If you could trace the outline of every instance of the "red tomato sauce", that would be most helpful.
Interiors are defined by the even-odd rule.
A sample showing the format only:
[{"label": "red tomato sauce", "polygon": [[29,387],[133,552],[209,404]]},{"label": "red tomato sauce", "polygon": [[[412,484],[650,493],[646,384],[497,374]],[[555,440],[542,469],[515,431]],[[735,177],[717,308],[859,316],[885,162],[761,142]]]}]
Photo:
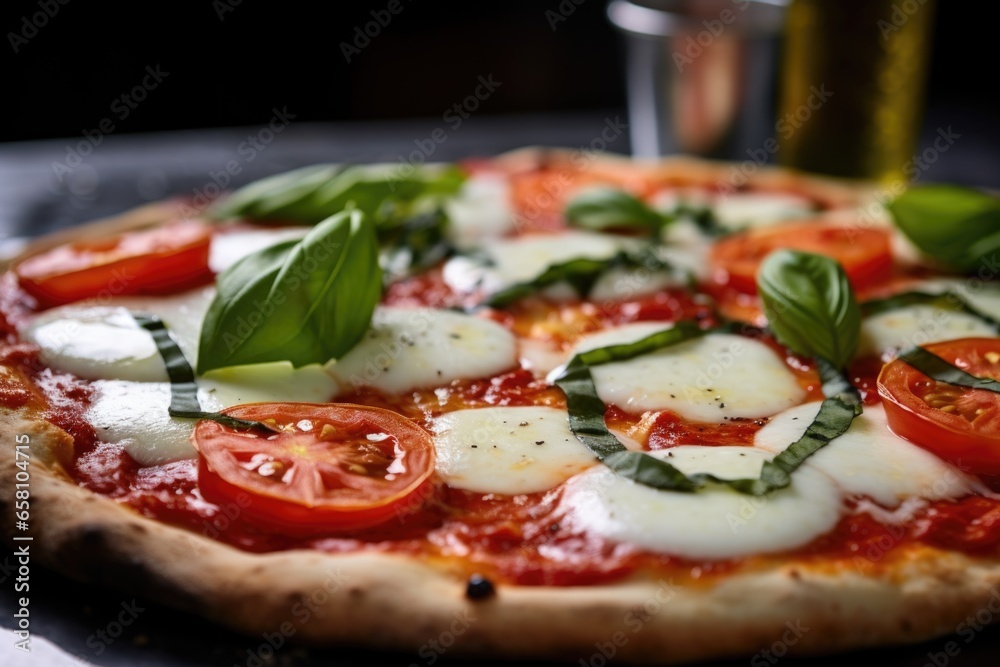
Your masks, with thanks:
[{"label": "red tomato sauce", "polygon": [[[376,528],[340,535],[294,539],[262,530],[244,517],[240,501],[221,505],[205,501],[197,487],[197,460],[141,467],[118,445],[101,442],[84,417],[91,396],[90,383],[44,368],[34,347],[16,343],[16,329],[32,311],[33,304],[7,276],[0,288],[0,363],[18,369],[35,382],[46,404],[41,415],[70,434],[76,442],[70,474],[80,486],[127,505],[144,515],[253,553],[303,548],[339,553],[359,550],[404,553],[449,562],[458,572],[479,572],[501,581],[529,585],[573,585],[614,581],[645,570],[688,581],[792,557],[799,560],[863,569],[879,567],[910,546],[924,544],[975,554],[1000,554],[1000,501],[977,496],[930,503],[904,526],[884,525],[868,514],[847,512],[834,529],[801,548],[780,554],[702,563],[653,553],[611,542],[573,527],[559,503],[562,486],[545,493],[508,496],[472,493],[436,484],[418,508]],[[520,333],[545,334],[565,350],[582,334],[608,326],[646,320],[671,321],[696,318],[708,326],[717,323],[713,306],[679,289],[613,304],[570,303],[557,305],[531,298],[504,310],[483,312]],[[390,397],[367,387],[338,400],[394,409],[424,426],[445,411],[492,405],[566,405],[562,393],[524,369],[512,369],[490,378],[455,381],[446,386]],[[610,405],[606,417],[610,426],[642,437],[651,450],[686,444],[752,444],[754,435],[768,420],[733,419],[721,424],[692,423],[668,412],[635,415]],[[384,302],[391,305],[445,307],[470,305],[445,284],[438,269],[390,286]],[[873,382],[879,364],[860,362],[851,371],[868,404],[878,401]],[[790,357],[787,361],[812,401],[820,396],[815,373],[807,362]],[[32,396],[0,391],[0,397],[9,408],[29,403]],[[784,356],[784,351],[773,340],[762,339]]]}]

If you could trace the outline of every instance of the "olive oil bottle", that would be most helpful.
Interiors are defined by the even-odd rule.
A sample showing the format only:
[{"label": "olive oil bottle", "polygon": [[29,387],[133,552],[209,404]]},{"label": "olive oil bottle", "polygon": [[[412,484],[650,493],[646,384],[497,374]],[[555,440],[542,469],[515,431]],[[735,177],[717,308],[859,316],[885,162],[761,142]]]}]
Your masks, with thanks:
[{"label": "olive oil bottle", "polygon": [[792,0],[788,9],[778,119],[780,149],[777,159],[787,166],[840,176],[871,179],[887,182],[903,178],[903,167],[915,152],[924,106],[924,93],[934,0]]}]

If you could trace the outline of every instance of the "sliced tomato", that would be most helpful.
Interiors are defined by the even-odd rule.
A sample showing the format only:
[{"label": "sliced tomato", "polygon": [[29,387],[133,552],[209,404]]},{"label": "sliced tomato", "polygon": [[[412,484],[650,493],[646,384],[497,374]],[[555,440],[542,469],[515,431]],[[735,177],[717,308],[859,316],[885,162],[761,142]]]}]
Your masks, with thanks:
[{"label": "sliced tomato", "polygon": [[236,503],[250,520],[269,530],[291,535],[312,535],[370,528],[418,510],[428,495],[436,457],[432,438],[425,430],[399,414],[380,408],[349,404],[261,403],[238,406],[225,410],[225,414],[242,419],[267,423],[279,432],[240,432],[207,419],[197,423],[192,439],[200,454],[198,486],[206,500],[218,503]]},{"label": "sliced tomato", "polygon": [[[1000,474],[1000,394],[981,389],[973,389],[935,381],[901,360],[895,360],[885,365],[877,380],[878,392],[883,398],[889,426],[893,432],[974,474]],[[968,338],[925,345],[925,349],[971,374],[1000,380],[1000,338]]]},{"label": "sliced tomato", "polygon": [[22,288],[37,299],[44,308],[93,297],[138,294],[165,294],[191,288],[210,282],[213,276],[209,268],[211,228],[200,222],[187,219],[153,229],[125,233],[108,238],[65,244],[26,259],[14,268]]},{"label": "sliced tomato", "polygon": [[892,257],[889,233],[880,229],[858,228],[823,222],[810,221],[783,224],[736,233],[718,241],[712,249],[711,260],[714,282],[746,294],[757,294],[756,278],[761,262],[772,252],[778,249],[792,249],[824,255],[836,260],[842,265],[855,289],[863,289],[888,278],[892,270]]}]

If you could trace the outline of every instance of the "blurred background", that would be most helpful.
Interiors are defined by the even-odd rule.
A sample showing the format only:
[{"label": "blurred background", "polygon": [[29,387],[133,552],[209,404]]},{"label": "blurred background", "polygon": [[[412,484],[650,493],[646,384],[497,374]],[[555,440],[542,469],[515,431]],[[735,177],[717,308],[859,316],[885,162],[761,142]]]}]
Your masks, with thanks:
[{"label": "blurred background", "polygon": [[[493,153],[529,143],[585,147],[608,126],[627,119],[626,62],[623,33],[609,22],[606,0],[510,0],[500,3],[427,2],[408,0],[314,4],[299,2],[266,3],[244,0],[156,3],[17,0],[2,7],[6,94],[0,126],[0,229],[9,234],[37,233],[171,194],[193,194],[232,159],[240,165],[229,186],[295,165],[326,160],[405,160],[415,149],[431,160]],[[865,39],[877,17],[884,15],[883,38],[927,15],[928,36],[910,44],[901,61],[926,58],[926,92],[915,101],[899,100],[905,108],[916,105],[918,151],[933,144],[943,131],[957,138],[917,177],[986,186],[1000,186],[1000,100],[993,82],[995,28],[1000,11],[997,5],[913,0],[839,0],[839,32],[820,47],[841,54],[832,67],[850,71],[837,90],[840,100],[851,94],[851,77],[880,76],[867,68]],[[739,11],[748,0],[696,2],[710,19],[728,5]],[[761,145],[754,138],[715,156],[741,160]],[[630,136],[620,131],[607,150],[630,153]],[[764,71],[777,84],[794,75],[776,65]],[[781,105],[767,91],[771,126]],[[803,50],[816,42],[811,35],[790,61],[803,62]],[[445,141],[426,144],[436,128],[445,130]],[[799,165],[812,166],[805,151]],[[760,107],[759,91],[751,106]]]}]

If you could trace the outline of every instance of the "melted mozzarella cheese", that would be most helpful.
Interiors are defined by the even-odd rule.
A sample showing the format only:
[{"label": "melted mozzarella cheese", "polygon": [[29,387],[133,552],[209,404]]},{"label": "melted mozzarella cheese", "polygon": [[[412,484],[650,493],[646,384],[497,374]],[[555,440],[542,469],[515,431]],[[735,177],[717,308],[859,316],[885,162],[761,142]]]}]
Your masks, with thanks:
[{"label": "melted mozzarella cheese", "polygon": [[[722,485],[715,485],[693,494],[658,490],[618,476],[601,465],[568,481],[561,501],[574,525],[607,539],[632,544],[652,551],[696,559],[727,558],[786,550],[803,545],[832,528],[839,519],[841,508],[840,494],[830,479],[816,470],[800,469],[796,473],[791,486],[763,497],[755,497],[739,494]],[[681,446],[650,453],[670,463],[686,474],[708,472],[725,479],[756,477],[770,455],[758,449],[733,446]]]},{"label": "melted mozzarella cheese", "polygon": [[94,397],[84,417],[93,425],[98,436],[103,441],[121,444],[133,459],[143,466],[158,465],[182,459],[194,458],[197,454],[189,439],[196,421],[176,419],[169,416],[167,411],[170,403],[170,385],[165,382],[131,382],[116,380],[100,380],[93,383]]},{"label": "melted mozzarella cheese", "polygon": [[292,226],[273,229],[254,229],[243,231],[236,231],[214,234],[210,247],[209,266],[213,272],[219,273],[227,269],[242,258],[276,244],[289,240],[298,240],[305,236],[313,227]]},{"label": "melted mozzarella cheese", "polygon": [[928,343],[970,337],[995,335],[995,330],[982,320],[970,314],[938,308],[931,305],[913,305],[892,310],[866,318],[862,325],[858,351],[859,356],[879,356],[889,359],[901,350]]},{"label": "melted mozzarella cheese", "polygon": [[557,234],[529,234],[507,239],[498,239],[481,248],[479,256],[460,256],[449,260],[444,267],[443,274],[445,282],[457,291],[466,292],[481,288],[488,292],[494,292],[514,284],[530,281],[540,275],[550,266],[581,258],[600,260],[609,259],[625,248],[635,248],[635,240],[589,232],[571,231]]},{"label": "melted mozzarella cheese", "polygon": [[116,379],[155,382],[168,379],[151,335],[136,324],[129,312],[150,313],[162,319],[188,359],[194,363],[202,319],[214,294],[214,288],[209,287],[166,297],[127,297],[108,299],[105,306],[82,302],[52,309],[36,317],[22,333],[24,338],[39,345],[43,361],[53,368],[72,373],[84,379]]},{"label": "melted mozzarella cheese", "polygon": [[994,283],[985,283],[975,278],[971,278],[967,280],[949,279],[941,279],[924,281],[912,287],[914,290],[932,293],[955,292],[970,305],[985,314],[996,319],[1000,320],[1000,288]]},{"label": "melted mozzarella cheese", "polygon": [[150,334],[139,326],[125,308],[100,306],[85,307],[76,306],[57,308],[44,313],[33,321],[23,333],[25,340],[35,343],[41,350],[41,359],[47,366],[74,374],[85,379],[118,379],[155,382],[168,380],[164,365]]},{"label": "melted mozzarella cheese", "polygon": [[449,233],[454,243],[461,248],[477,245],[490,238],[504,236],[514,228],[514,216],[510,201],[510,187],[503,175],[477,174],[466,180],[458,194],[446,202],[445,209],[450,221]]},{"label": "melted mozzarella cheese", "polygon": [[812,215],[815,209],[809,200],[793,194],[761,192],[743,192],[719,196],[713,201],[712,210],[716,219],[720,224],[731,229],[737,229],[747,227],[760,227],[799,217]]},{"label": "melted mozzarella cheese", "polygon": [[425,308],[378,307],[375,312],[370,329],[358,344],[328,368],[343,389],[370,386],[387,393],[394,394],[414,389],[442,385],[458,379],[470,379],[490,376],[513,367],[516,363],[516,340],[508,330],[491,320],[450,311]]},{"label": "melted mozzarella cheese", "polygon": [[283,401],[320,403],[328,402],[339,392],[339,386],[333,377],[317,364],[309,365],[295,369],[290,362],[284,361],[224,368],[211,371],[198,379],[199,387],[207,393],[211,402],[218,405],[213,410],[245,403]]},{"label": "melted mozzarella cheese", "polygon": [[[730,334],[709,334],[698,338],[626,361],[599,365],[591,369],[598,395],[602,400],[634,413],[655,410],[668,410],[693,421],[719,423],[732,418],[754,418],[772,415],[802,401],[806,393],[779,357],[763,343]],[[667,327],[657,323],[637,323],[607,330],[584,337],[576,346],[574,353],[617,344],[635,342]]]},{"label": "melted mozzarella cheese", "polygon": [[[880,405],[865,406],[863,414],[855,419],[848,431],[811,456],[804,465],[819,470],[832,478],[845,494],[853,496],[866,496],[887,507],[897,507],[906,497],[919,497],[927,499],[957,498],[968,494],[976,484],[956,469],[925,450],[893,434],[887,424],[884,410]],[[755,435],[755,446],[776,454],[798,440],[818,413],[820,402],[814,402],[792,408],[776,416]]]},{"label": "melted mozzarella cheese", "polygon": [[[133,382],[118,380],[100,380],[93,383],[95,394],[86,415],[103,441],[122,444],[131,457],[142,465],[157,465],[197,455],[189,440],[195,421],[173,418],[167,413],[170,402],[170,385],[166,382]],[[287,362],[271,363],[214,370],[199,379],[199,401],[205,411],[218,411],[224,408],[246,403],[279,401],[310,402],[327,402],[337,391],[337,384],[318,364],[295,369]]]},{"label": "melted mozzarella cheese", "polygon": [[436,419],[433,428],[437,453],[437,470],[447,484],[453,487],[483,493],[521,494],[546,491],[597,463],[597,459],[571,432],[565,410],[533,406],[529,407],[497,407],[463,410],[447,413]]}]

